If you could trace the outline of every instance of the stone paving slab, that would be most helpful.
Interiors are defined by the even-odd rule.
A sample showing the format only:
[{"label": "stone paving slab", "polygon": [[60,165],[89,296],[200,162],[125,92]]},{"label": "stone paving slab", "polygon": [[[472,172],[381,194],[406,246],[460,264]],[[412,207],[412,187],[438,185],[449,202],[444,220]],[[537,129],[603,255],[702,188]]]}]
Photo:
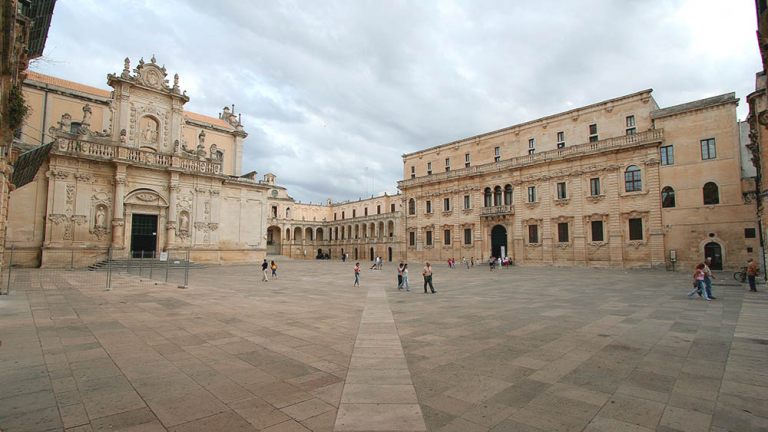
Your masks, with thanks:
[{"label": "stone paving slab", "polygon": [[[736,284],[720,285],[727,275],[715,281],[715,302],[686,298],[688,275],[646,270],[610,270],[555,268],[514,268],[493,272],[484,267],[451,270],[444,266],[435,267],[437,295],[397,291],[394,264],[385,264],[382,271],[364,270],[361,289],[352,287],[352,263],[280,260],[280,279],[261,282],[258,266],[232,266],[192,270],[189,290],[117,274],[113,290],[107,292],[91,272],[16,270],[12,295],[0,297],[0,431],[202,431],[207,430],[262,431],[403,430],[456,431],[768,431],[768,321],[768,297],[764,290],[752,294]],[[416,284],[418,263],[413,263]]]}]

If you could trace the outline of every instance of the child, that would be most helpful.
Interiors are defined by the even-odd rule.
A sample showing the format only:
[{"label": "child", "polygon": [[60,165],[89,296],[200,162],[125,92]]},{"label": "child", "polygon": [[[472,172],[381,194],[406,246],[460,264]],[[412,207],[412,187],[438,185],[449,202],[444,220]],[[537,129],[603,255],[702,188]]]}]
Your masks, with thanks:
[{"label": "child", "polygon": [[695,271],[693,275],[693,279],[694,287],[692,291],[688,293],[688,297],[692,297],[694,293],[698,293],[700,297],[703,291],[705,300],[709,301],[710,299],[706,292],[704,284],[704,279],[705,275],[704,270],[704,264],[700,262],[696,267]]}]

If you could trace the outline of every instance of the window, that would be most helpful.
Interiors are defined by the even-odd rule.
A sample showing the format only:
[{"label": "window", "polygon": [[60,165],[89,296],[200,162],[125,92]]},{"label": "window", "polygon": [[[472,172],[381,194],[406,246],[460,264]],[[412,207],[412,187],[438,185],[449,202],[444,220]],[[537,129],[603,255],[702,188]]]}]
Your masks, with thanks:
[{"label": "window", "polygon": [[557,147],[558,149],[566,147],[565,146],[565,139],[564,132],[562,131],[558,132],[557,133]]},{"label": "window", "polygon": [[512,203],[513,193],[513,189],[511,185],[507,184],[504,189],[504,204],[507,205],[511,205]]},{"label": "window", "polygon": [[566,183],[564,182],[558,182],[556,187],[557,189],[557,199],[566,199],[567,197]]},{"label": "window", "polygon": [[394,203],[391,203],[390,206],[390,212],[395,212],[395,208],[396,208]]},{"label": "window", "polygon": [[666,165],[670,165],[674,164],[674,153],[672,144],[667,146],[660,147],[660,157],[662,166]]},{"label": "window", "polygon": [[501,157],[500,154],[500,147],[495,147],[494,152],[494,162],[499,162]]},{"label": "window", "polygon": [[470,195],[465,195],[464,198],[464,209],[470,209],[471,207],[471,199]]},{"label": "window", "polygon": [[528,149],[528,154],[531,155],[535,154],[535,149]]},{"label": "window", "polygon": [[415,200],[412,198],[411,198],[408,203],[408,214],[411,215],[415,215],[416,210],[414,209],[416,208],[415,204]]},{"label": "window", "polygon": [[527,190],[528,196],[528,203],[532,203],[536,202],[536,190],[535,186],[529,186]]},{"label": "window", "polygon": [[409,234],[409,246],[415,246],[416,240],[416,232],[412,231],[410,231]]},{"label": "window", "polygon": [[451,230],[447,229],[445,230],[444,231],[444,245],[450,245],[451,243]]},{"label": "window", "polygon": [[528,142],[528,148],[530,149],[534,149],[535,147],[535,138],[530,138]]},{"label": "window", "polygon": [[271,211],[272,209],[272,216],[273,218],[277,218],[278,212],[278,207],[276,206],[272,206]]},{"label": "window", "polygon": [[334,220],[337,220],[337,213],[334,213]]},{"label": "window", "polygon": [[756,229],[754,228],[745,228],[744,231],[744,237],[747,238],[756,238]]},{"label": "window", "polygon": [[411,179],[416,178],[415,170],[415,166],[411,166]]},{"label": "window", "polygon": [[344,220],[345,218],[345,213],[343,210],[341,214],[341,219]]},{"label": "window", "polygon": [[444,198],[443,209],[443,211],[447,211],[446,212],[451,210],[451,207],[450,198]]},{"label": "window", "polygon": [[528,225],[528,243],[535,244],[539,243],[538,230],[538,225]]},{"label": "window", "polygon": [[641,218],[632,218],[628,220],[629,228],[629,240],[643,240],[643,224]]},{"label": "window", "polygon": [[377,205],[377,214],[381,214],[381,205]]},{"label": "window", "polygon": [[600,242],[604,241],[603,225],[603,221],[591,221],[591,233],[593,242]]},{"label": "window", "polygon": [[502,205],[502,190],[500,186],[495,186],[494,191],[494,201],[493,205],[496,206]]},{"label": "window", "polygon": [[471,163],[470,155],[471,154],[467,153],[465,155],[465,168],[466,168],[470,167]]},{"label": "window", "polygon": [[471,245],[472,243],[472,229],[470,228],[465,228],[464,231],[464,244],[467,245]]},{"label": "window", "polygon": [[432,164],[433,163],[429,162],[427,164],[427,175],[431,175],[432,173]]},{"label": "window", "polygon": [[600,178],[591,178],[590,181],[590,192],[591,196],[597,196],[601,195],[601,193]]},{"label": "window", "polygon": [[432,214],[432,205],[431,200],[427,200],[426,203],[426,213],[430,214],[431,212]]},{"label": "window", "polygon": [[356,209],[353,209],[352,216],[354,219],[356,216]]},{"label": "window", "polygon": [[368,216],[368,209],[366,206],[364,209],[364,216]]},{"label": "window", "polygon": [[635,165],[631,165],[626,169],[625,174],[625,192],[637,192],[642,190],[642,184],[641,171],[639,167]]},{"label": "window", "polygon": [[484,191],[484,207],[491,207],[492,205],[492,194],[491,190],[488,186]]},{"label": "window", "polygon": [[558,223],[558,242],[563,243],[567,243],[569,240],[569,234],[568,229],[569,227],[567,222],[563,222],[565,223]]},{"label": "window", "polygon": [[703,190],[703,201],[704,205],[710,205],[719,204],[719,190],[718,185],[712,182],[709,182],[704,185]]},{"label": "window", "polygon": [[708,160],[716,158],[716,146],[714,137],[709,139],[705,139],[700,141],[701,147],[701,156],[702,160]]},{"label": "window", "polygon": [[432,246],[433,244],[433,242],[432,231],[426,231],[426,245],[428,246]]},{"label": "window", "polygon": [[450,171],[451,167],[450,160],[450,158],[446,158],[445,161],[445,170],[446,172]]},{"label": "window", "polygon": [[667,186],[662,189],[661,194],[662,208],[673,208],[676,206],[675,201],[675,190],[671,187]]},{"label": "window", "polygon": [[598,135],[598,133],[597,124],[590,124],[589,127],[589,142],[595,142],[599,140]]},{"label": "window", "polygon": [[626,135],[634,135],[636,132],[636,127],[635,118],[634,114],[626,117]]}]

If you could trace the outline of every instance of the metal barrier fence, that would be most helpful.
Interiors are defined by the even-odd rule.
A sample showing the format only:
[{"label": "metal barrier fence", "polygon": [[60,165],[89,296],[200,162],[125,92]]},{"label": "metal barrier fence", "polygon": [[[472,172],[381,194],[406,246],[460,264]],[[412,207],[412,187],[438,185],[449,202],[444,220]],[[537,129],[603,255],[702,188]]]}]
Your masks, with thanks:
[{"label": "metal barrier fence", "polygon": [[2,268],[0,268],[0,295],[7,295],[14,291],[36,289],[48,287],[64,288],[85,284],[92,287],[102,287],[107,290],[128,286],[135,287],[163,282],[186,288],[189,283],[189,268],[201,268],[201,264],[189,263],[189,250],[154,253],[136,251],[127,257],[114,257],[112,249],[48,250],[42,253],[38,250],[7,248],[5,252]]}]

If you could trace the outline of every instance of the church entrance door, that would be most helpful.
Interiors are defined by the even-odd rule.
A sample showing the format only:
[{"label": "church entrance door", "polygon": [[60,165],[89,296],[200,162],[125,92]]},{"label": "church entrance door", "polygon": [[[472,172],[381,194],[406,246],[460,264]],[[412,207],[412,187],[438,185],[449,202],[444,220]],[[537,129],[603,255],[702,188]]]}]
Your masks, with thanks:
[{"label": "church entrance door", "polygon": [[505,227],[501,225],[497,225],[492,228],[491,235],[491,253],[493,257],[501,257],[502,253],[508,256],[507,239],[507,231]]},{"label": "church entrance door", "polygon": [[154,257],[157,247],[157,229],[158,215],[136,214],[132,214],[131,241],[131,253],[133,258],[148,257]]}]

